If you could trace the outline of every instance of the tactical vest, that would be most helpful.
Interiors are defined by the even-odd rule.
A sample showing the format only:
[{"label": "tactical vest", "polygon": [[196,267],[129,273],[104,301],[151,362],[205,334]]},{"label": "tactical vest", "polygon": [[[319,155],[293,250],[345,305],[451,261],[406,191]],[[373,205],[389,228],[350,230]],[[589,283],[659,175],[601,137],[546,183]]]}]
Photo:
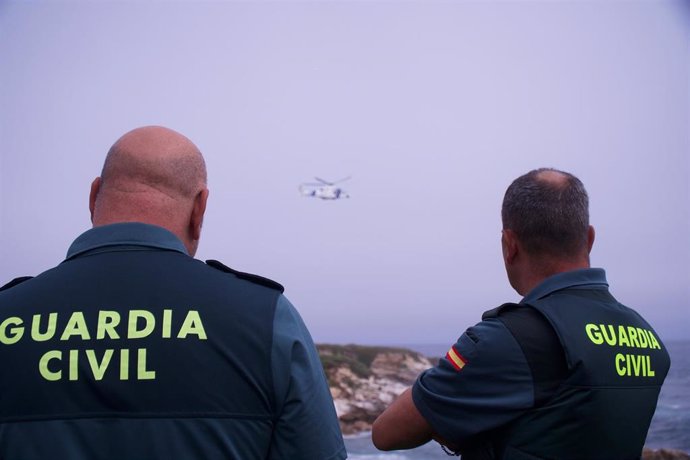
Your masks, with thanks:
[{"label": "tactical vest", "polygon": [[0,457],[12,459],[151,459],[155,458],[266,459],[278,411],[271,371],[271,348],[275,305],[282,288],[268,280],[236,273],[213,261],[210,266],[178,252],[139,247],[118,249],[103,248],[79,255],[34,278],[0,292],[0,417]]},{"label": "tactical vest", "polygon": [[547,402],[529,411],[506,427],[493,434],[493,446],[498,458],[521,460],[540,459],[639,459],[661,387],[670,365],[668,353],[654,330],[639,314],[617,302],[606,289],[568,288],[532,302],[528,305],[539,311],[553,327],[563,347],[568,370],[566,378]]}]

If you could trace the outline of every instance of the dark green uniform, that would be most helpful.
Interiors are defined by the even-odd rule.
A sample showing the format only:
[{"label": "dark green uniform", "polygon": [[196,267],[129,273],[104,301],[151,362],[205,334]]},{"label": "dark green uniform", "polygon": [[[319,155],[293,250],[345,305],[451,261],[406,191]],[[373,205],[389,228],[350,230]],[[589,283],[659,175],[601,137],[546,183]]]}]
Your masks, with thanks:
[{"label": "dark green uniform", "polygon": [[670,366],[668,353],[654,330],[639,314],[617,302],[609,292],[603,269],[586,269],[560,274],[547,279],[526,296],[519,305],[508,304],[485,314],[481,323],[466,332],[438,365],[420,377],[413,390],[414,403],[434,429],[446,439],[460,446],[465,452],[464,458],[544,459],[629,459],[639,458],[656,405],[659,391]]},{"label": "dark green uniform", "polygon": [[179,239],[160,227],[129,223],[93,228],[75,241],[62,265],[0,292],[0,459],[191,459],[346,458],[332,401],[313,343],[297,312],[283,296],[281,286],[264,278],[234,272],[216,262],[208,265],[189,257]]}]

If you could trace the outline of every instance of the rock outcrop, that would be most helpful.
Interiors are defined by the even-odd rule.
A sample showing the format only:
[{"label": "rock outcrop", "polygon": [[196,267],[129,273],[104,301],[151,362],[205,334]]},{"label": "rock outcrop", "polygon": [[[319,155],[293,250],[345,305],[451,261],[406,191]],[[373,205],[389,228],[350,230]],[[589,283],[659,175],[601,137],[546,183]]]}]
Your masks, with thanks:
[{"label": "rock outcrop", "polygon": [[432,366],[431,360],[422,355],[408,349],[351,345],[318,345],[317,347],[326,373],[343,434],[351,434],[371,429],[371,425],[378,415],[401,393],[412,384],[420,372]]},{"label": "rock outcrop", "polygon": [[686,453],[679,450],[669,449],[663,449],[655,450],[644,448],[642,456],[642,460],[690,460],[690,455]]}]

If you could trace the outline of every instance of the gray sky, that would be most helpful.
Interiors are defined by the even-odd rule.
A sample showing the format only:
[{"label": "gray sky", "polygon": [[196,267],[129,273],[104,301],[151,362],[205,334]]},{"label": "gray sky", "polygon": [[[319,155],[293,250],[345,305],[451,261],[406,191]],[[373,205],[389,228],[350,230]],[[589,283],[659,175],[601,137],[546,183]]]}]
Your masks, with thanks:
[{"label": "gray sky", "polygon": [[[162,124],[186,134],[203,150],[208,165],[211,194],[198,259],[217,258],[232,267],[274,278],[285,285],[288,298],[297,306],[318,342],[401,343],[451,343],[488,308],[519,299],[506,282],[500,251],[500,205],[505,188],[517,176],[538,166],[553,166],[579,175],[590,193],[592,223],[598,231],[591,264],[606,268],[614,295],[643,314],[665,339],[686,338],[690,316],[690,4],[679,1],[295,2],[147,2],[13,1],[0,2],[0,280],[37,274],[61,261],[71,241],[90,226],[87,207],[89,184],[100,171],[106,150],[121,134],[139,125]],[[333,180],[349,175],[349,200],[329,202],[300,197],[296,186],[317,176]]]}]

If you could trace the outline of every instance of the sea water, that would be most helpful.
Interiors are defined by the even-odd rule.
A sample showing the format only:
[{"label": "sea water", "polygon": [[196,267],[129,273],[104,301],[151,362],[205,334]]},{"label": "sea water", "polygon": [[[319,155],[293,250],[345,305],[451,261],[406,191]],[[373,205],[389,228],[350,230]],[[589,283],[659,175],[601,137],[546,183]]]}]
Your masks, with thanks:
[{"label": "sea water", "polygon": [[[666,448],[680,450],[690,453],[690,341],[673,341],[665,343],[671,357],[671,367],[660,394],[657,408],[650,427],[645,446],[654,449]],[[447,458],[438,444],[433,441],[415,449],[393,452],[379,452],[371,442],[370,432],[357,435],[344,437],[350,460],[425,460]],[[443,356],[449,346],[423,345],[407,345],[406,347],[433,357]]]}]

